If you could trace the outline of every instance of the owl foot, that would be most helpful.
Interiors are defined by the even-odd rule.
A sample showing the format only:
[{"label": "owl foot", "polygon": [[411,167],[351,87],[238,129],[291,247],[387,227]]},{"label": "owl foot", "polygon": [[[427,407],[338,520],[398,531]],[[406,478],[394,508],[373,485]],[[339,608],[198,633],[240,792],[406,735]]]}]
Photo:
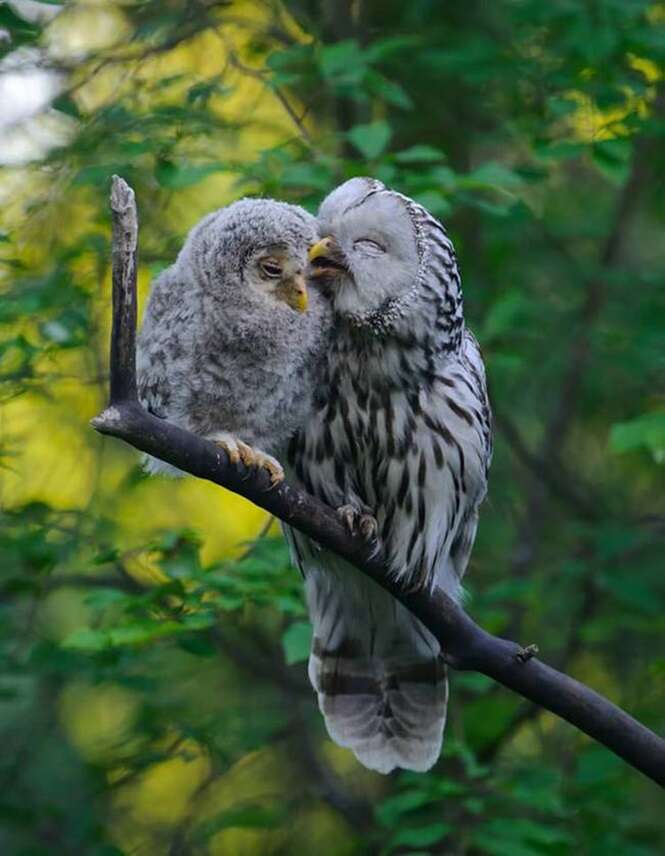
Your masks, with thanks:
[{"label": "owl foot", "polygon": [[368,507],[359,507],[353,504],[347,504],[335,509],[341,521],[352,535],[359,533],[365,541],[370,542],[378,539],[378,523]]},{"label": "owl foot", "polygon": [[241,463],[249,469],[256,468],[264,469],[269,475],[272,487],[284,480],[284,472],[282,466],[276,459],[266,453],[247,444],[230,433],[223,433],[209,438],[227,454],[231,463],[236,464]]}]

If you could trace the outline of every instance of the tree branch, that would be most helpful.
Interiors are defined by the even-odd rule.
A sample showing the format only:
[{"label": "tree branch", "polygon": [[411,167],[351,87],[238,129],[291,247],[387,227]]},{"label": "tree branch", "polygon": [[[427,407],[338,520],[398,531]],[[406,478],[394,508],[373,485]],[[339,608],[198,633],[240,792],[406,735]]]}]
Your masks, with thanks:
[{"label": "tree branch", "polygon": [[137,398],[135,364],[136,284],[136,251],[138,222],[133,192],[123,180],[114,176],[111,197],[114,226],[114,304],[111,349],[111,398],[108,408],[91,422],[96,431],[118,438],[185,471],[238,493],[350,562],[396,598],[422,622],[441,643],[444,660],[456,669],[474,670],[487,675],[531,701],[555,713],[601,743],[656,782],[665,786],[665,741],[608,700],[572,678],[549,667],[534,656],[525,659],[520,645],[491,635],[477,625],[442,589],[405,591],[388,574],[381,554],[375,554],[362,538],[351,536],[332,509],[307,493],[284,482],[271,488],[267,473],[247,470],[242,464],[232,465],[223,451],[214,444],[155,417],[142,408]]}]

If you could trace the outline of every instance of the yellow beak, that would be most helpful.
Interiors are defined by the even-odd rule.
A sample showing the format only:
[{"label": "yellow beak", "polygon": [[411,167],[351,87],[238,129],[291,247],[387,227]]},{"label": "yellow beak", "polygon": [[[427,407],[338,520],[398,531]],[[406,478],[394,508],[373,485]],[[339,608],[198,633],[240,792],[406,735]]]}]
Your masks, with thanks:
[{"label": "yellow beak", "polygon": [[308,294],[304,276],[300,273],[284,284],[283,298],[287,304],[293,309],[299,312],[306,312],[308,305]]},{"label": "yellow beak", "polygon": [[333,239],[329,237],[323,239],[311,246],[308,252],[308,257],[310,262],[318,258],[329,256],[334,245]]}]

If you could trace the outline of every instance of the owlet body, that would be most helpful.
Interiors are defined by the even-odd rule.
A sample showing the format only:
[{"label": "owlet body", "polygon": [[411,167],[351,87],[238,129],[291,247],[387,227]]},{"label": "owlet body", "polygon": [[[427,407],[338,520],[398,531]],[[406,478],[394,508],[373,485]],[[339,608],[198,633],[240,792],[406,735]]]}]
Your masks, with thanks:
[{"label": "owlet body", "polygon": [[[174,265],[162,272],[153,284],[138,343],[137,365],[140,401],[154,414],[222,445],[234,461],[266,467],[275,481],[281,477],[281,466],[271,457],[283,455],[289,438],[305,419],[320,369],[326,328],[326,303],[313,289],[308,293],[304,277],[308,249],[317,238],[316,219],[297,206],[265,199],[243,199],[204,218],[192,229]],[[156,459],[147,459],[149,471],[179,474],[174,468]]]},{"label": "owlet body", "polygon": [[[456,599],[461,595],[461,583],[475,537],[479,506],[485,496],[491,452],[491,420],[482,361],[477,342],[464,325],[461,286],[453,247],[442,225],[418,204],[370,179],[351,179],[324,199],[319,214],[319,229],[325,238],[310,251],[314,273],[327,282],[334,310],[333,339],[328,352],[323,389],[314,414],[291,443],[289,461],[300,481],[314,494],[342,511],[344,519],[368,535],[378,534],[392,574],[408,587],[440,586]],[[319,550],[300,533],[288,532],[294,558],[304,574],[314,636],[308,671],[332,739],[351,749],[365,766],[386,773],[397,767],[424,771],[439,758],[447,703],[447,678],[438,643],[432,635],[392,597],[331,552]]]}]

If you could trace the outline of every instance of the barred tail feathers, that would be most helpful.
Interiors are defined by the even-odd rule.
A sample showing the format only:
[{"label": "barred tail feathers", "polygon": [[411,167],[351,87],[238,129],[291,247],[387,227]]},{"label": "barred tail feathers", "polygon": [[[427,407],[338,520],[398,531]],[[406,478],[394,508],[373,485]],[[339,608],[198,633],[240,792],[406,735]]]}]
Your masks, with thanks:
[{"label": "barred tail feathers", "polygon": [[448,692],[445,663],[440,659],[438,642],[406,609],[372,581],[362,578],[351,568],[352,578],[318,570],[306,573],[306,586],[314,635],[309,663],[309,678],[316,691],[330,737],[338,744],[351,749],[364,766],[385,774],[396,768],[425,771],[435,763],[440,755]]}]

